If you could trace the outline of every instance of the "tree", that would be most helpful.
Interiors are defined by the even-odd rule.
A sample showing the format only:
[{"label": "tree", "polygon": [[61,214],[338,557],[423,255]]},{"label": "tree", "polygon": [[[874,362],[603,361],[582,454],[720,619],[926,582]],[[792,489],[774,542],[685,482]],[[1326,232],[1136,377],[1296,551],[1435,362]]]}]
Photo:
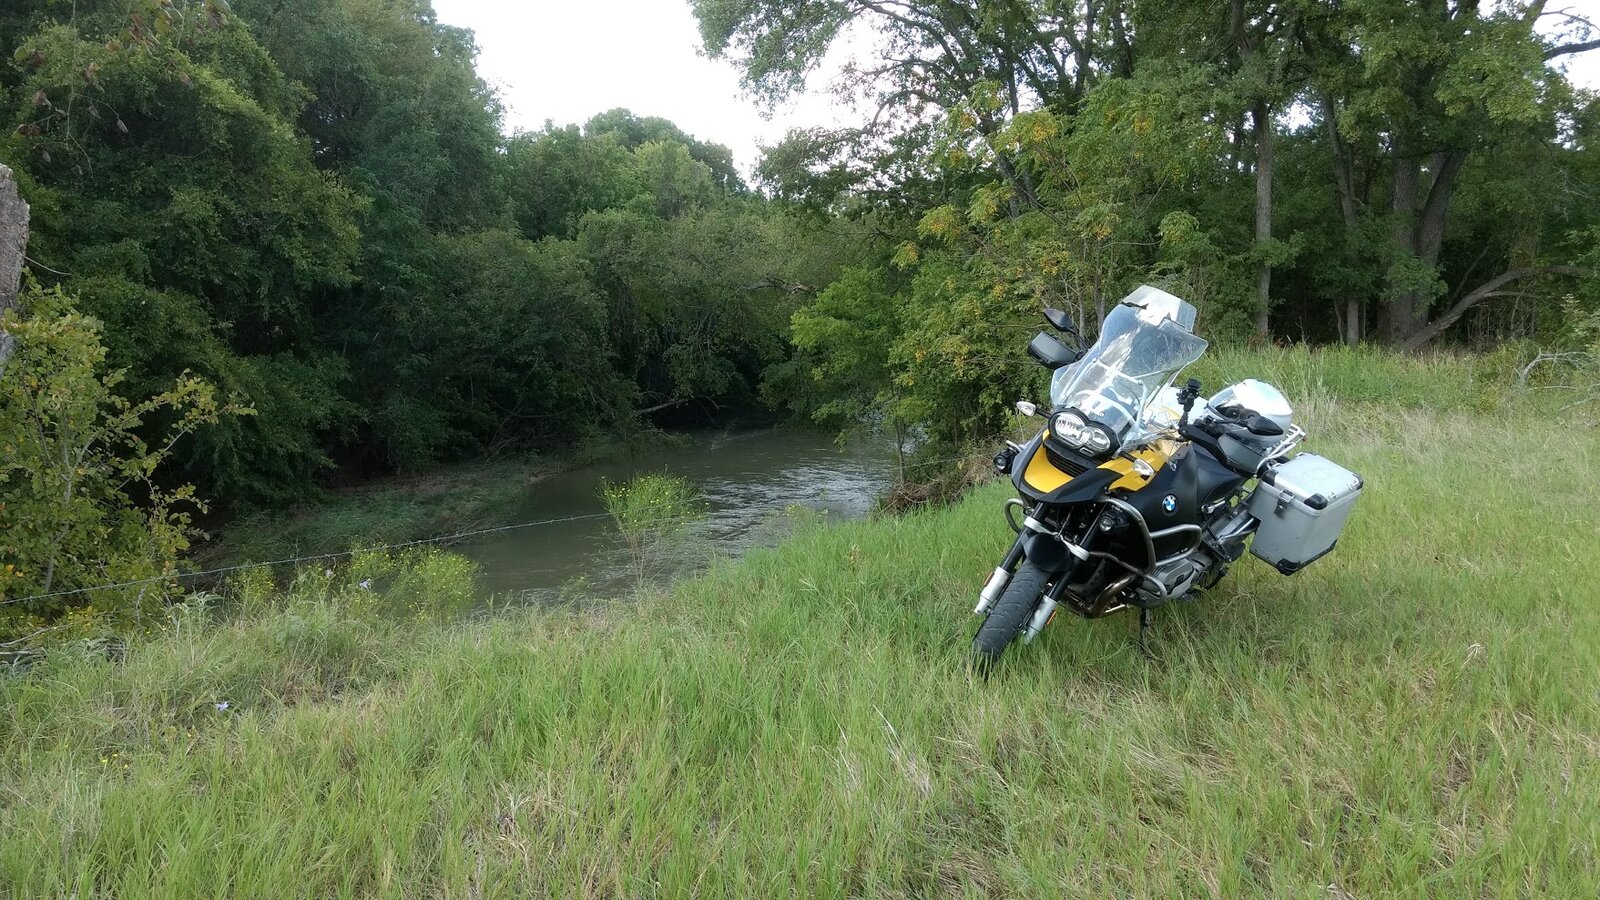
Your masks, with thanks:
[{"label": "tree", "polygon": [[[960,107],[977,114],[972,125],[987,140],[1000,132],[1010,117],[1039,104],[1059,112],[1072,113],[1093,81],[1105,73],[1130,74],[1132,69],[1129,5],[1117,0],[1062,3],[1049,0],[940,0],[921,4],[896,0],[809,0],[797,4],[770,0],[694,0],[705,48],[715,57],[732,57],[745,73],[745,84],[756,97],[773,102],[799,89],[836,40],[853,30],[878,37],[883,50],[872,64],[847,71],[845,89],[876,104],[871,119],[847,136],[855,152],[871,157],[892,155],[896,136],[914,131],[930,116],[949,115]],[[994,165],[1011,182],[1022,204],[1032,201],[1033,184],[999,144],[991,144]],[[978,95],[992,96],[996,102],[968,105]]]},{"label": "tree", "polygon": [[576,125],[561,127],[548,126],[542,131],[517,135],[508,142],[503,178],[512,215],[523,236],[534,240],[544,237],[572,237],[583,214],[620,207],[640,192],[635,157],[630,148],[613,134],[586,134]]},{"label": "tree", "polygon": [[304,142],[285,121],[303,99],[241,25],[212,4],[121,3],[78,3],[76,19],[29,32],[18,52],[11,114],[22,124],[7,152],[35,188],[33,255],[40,274],[60,280],[89,312],[105,323],[109,360],[129,373],[123,389],[130,398],[155,394],[186,370],[198,373],[230,392],[246,395],[261,415],[199,435],[191,474],[210,492],[241,499],[281,498],[299,489],[325,459],[320,434],[335,414],[339,369],[315,348],[314,295],[349,283],[359,238],[353,219],[361,204],[347,189],[312,165]]},{"label": "tree", "polygon": [[620,146],[633,151],[647,143],[672,144],[681,145],[693,159],[708,168],[718,189],[730,195],[743,194],[747,189],[733,162],[731,150],[725,146],[699,141],[669,121],[658,117],[638,117],[628,110],[617,108],[594,116],[585,125],[583,131],[590,138],[613,137]]},{"label": "tree", "polygon": [[[1495,293],[1449,283],[1449,273],[1440,272],[1454,201],[1469,161],[1529,136],[1545,142],[1554,138],[1556,111],[1562,93],[1544,88],[1549,61],[1591,48],[1587,40],[1547,46],[1533,30],[1545,7],[1542,1],[1486,12],[1469,0],[1453,4],[1441,1],[1395,7],[1385,4],[1308,5],[1299,41],[1315,62],[1312,82],[1328,132],[1342,218],[1354,230],[1363,208],[1388,219],[1387,273],[1378,318],[1378,336],[1388,344],[1415,349],[1444,333],[1432,313],[1435,300],[1449,292],[1481,299]],[[1386,181],[1387,197],[1381,205],[1370,202],[1364,189],[1376,184],[1358,174],[1375,171]],[[1522,275],[1549,269],[1533,265]]]}]

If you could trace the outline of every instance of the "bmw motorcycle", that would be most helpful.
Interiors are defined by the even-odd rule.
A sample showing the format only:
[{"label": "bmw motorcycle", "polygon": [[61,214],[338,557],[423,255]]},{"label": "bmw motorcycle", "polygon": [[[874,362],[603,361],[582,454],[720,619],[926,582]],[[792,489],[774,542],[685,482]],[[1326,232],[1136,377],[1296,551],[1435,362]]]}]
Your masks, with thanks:
[{"label": "bmw motorcycle", "polygon": [[[973,642],[974,663],[988,671],[1016,639],[1029,643],[1063,610],[1089,620],[1124,610],[1139,611],[1141,650],[1153,609],[1215,586],[1247,550],[1289,576],[1333,550],[1364,486],[1359,476],[1315,454],[1294,452],[1308,435],[1292,423],[1292,408],[1280,390],[1253,378],[1228,387],[1200,403],[1201,385],[1196,379],[1174,388],[1179,372],[1202,356],[1208,343],[1193,333],[1196,308],[1172,294],[1145,285],[1131,293],[1107,316],[1093,345],[1086,348],[1073,321],[1060,310],[1045,310],[1048,323],[1077,347],[1043,331],[1029,345],[1030,356],[1053,372],[1045,427],[1026,444],[1009,443],[993,460],[998,472],[1009,475],[1019,496],[1006,504],[1005,515],[1017,537],[982,589],[975,613],[984,618]],[[1023,400],[1016,408],[1027,417],[1041,414],[1037,405]]]}]

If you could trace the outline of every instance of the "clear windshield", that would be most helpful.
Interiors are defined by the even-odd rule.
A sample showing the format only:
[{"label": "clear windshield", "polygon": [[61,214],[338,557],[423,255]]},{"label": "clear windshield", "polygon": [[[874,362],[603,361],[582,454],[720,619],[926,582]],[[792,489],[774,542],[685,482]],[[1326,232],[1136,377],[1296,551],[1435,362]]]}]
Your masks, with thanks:
[{"label": "clear windshield", "polygon": [[1146,410],[1161,391],[1171,383],[1180,370],[1199,359],[1208,343],[1154,307],[1141,308],[1126,302],[1117,306],[1106,318],[1098,340],[1078,363],[1056,371],[1052,381],[1051,398],[1055,408],[1071,407],[1120,434],[1124,447],[1152,436],[1160,428],[1148,418]]}]

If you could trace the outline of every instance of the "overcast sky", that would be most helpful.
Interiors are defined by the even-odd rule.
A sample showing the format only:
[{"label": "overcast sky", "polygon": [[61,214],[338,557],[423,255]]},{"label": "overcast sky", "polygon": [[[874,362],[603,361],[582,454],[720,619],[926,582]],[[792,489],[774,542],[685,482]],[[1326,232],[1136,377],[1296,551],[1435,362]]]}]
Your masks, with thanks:
[{"label": "overcast sky", "polygon": [[[549,119],[560,125],[583,122],[596,113],[618,107],[669,119],[695,137],[730,146],[739,165],[748,171],[758,159],[759,145],[775,143],[788,128],[852,123],[858,118],[838,109],[819,83],[805,96],[764,118],[755,102],[741,95],[738,72],[729,63],[707,59],[700,53],[698,25],[685,0],[436,0],[433,5],[442,21],[474,30],[480,50],[479,71],[499,92],[507,109],[506,126],[510,131],[539,129]],[[1600,50],[1570,60],[1575,81],[1600,88]],[[824,68],[836,71],[851,50],[837,51]]]},{"label": "overcast sky", "polygon": [[666,117],[695,137],[730,146],[738,163],[748,170],[758,160],[758,145],[775,143],[789,127],[841,124],[851,120],[839,113],[821,86],[767,118],[760,113],[755,102],[741,95],[739,73],[730,63],[708,59],[700,51],[699,27],[686,0],[433,0],[441,21],[475,30],[480,51],[479,73],[498,90],[507,110],[506,125],[510,131],[539,129],[549,119],[559,125],[582,122],[602,111],[624,106],[637,114]]}]

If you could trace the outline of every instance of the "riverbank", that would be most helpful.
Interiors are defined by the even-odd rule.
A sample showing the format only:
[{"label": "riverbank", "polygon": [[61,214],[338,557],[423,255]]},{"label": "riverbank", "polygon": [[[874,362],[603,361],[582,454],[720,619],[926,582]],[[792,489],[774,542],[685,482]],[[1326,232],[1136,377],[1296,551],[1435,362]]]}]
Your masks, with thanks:
[{"label": "riverbank", "polygon": [[1600,435],[1582,414],[1493,409],[1441,382],[1441,404],[1376,404],[1319,393],[1301,401],[1317,450],[1363,473],[1370,487],[1338,551],[1291,579],[1248,561],[1205,599],[1158,613],[1154,662],[1138,655],[1130,619],[1061,620],[985,682],[966,671],[973,594],[1007,539],[995,484],[946,509],[813,529],[654,596],[459,619],[470,575],[445,554],[304,573],[287,593],[258,578],[233,584],[238,614],[220,622],[198,607],[178,613],[166,634],[132,640],[118,662],[84,652],[59,652],[28,676],[0,681],[0,882],[17,895],[456,896],[1387,896],[1587,896],[1600,874],[1600,709],[1592,686],[1600,639],[1591,568],[1600,524]]},{"label": "riverbank", "polygon": [[[323,502],[245,515],[223,526],[195,552],[192,562],[200,569],[426,539],[517,522],[600,512],[598,478],[626,479],[637,473],[666,470],[721,482],[727,507],[752,506],[775,514],[804,495],[804,489],[768,491],[763,474],[802,471],[820,495],[832,491],[835,499],[872,490],[866,504],[846,504],[832,511],[858,515],[880,503],[893,514],[944,504],[985,479],[990,446],[944,449],[911,459],[904,484],[894,485],[904,461],[890,462],[891,448],[867,452],[857,443],[841,458],[834,437],[811,428],[763,424],[659,433],[625,447],[590,446],[565,455],[511,457],[444,466],[420,475],[387,478],[333,491]],[[1299,411],[1313,415],[1322,397],[1389,408],[1493,410],[1504,404],[1518,367],[1516,355],[1400,357],[1372,349],[1325,348],[1314,352],[1296,347],[1266,350],[1214,349],[1189,371],[1214,389],[1247,376],[1266,379],[1310,403]],[[885,474],[864,479],[860,470],[836,484],[837,463],[829,457]],[[525,552],[516,544],[496,548],[492,566]],[[518,588],[514,578],[494,582],[495,590]],[[555,492],[540,489],[575,474]],[[783,436],[771,446],[762,448],[763,437]],[[750,527],[750,521],[736,521],[726,527]],[[568,546],[564,553],[582,553],[581,546]],[[706,465],[711,456],[727,459]],[[754,458],[743,454],[755,445]]]},{"label": "riverbank", "polygon": [[223,525],[211,539],[199,545],[192,559],[197,567],[204,568],[343,551],[356,547],[402,542],[463,532],[503,522],[521,501],[527,486],[588,461],[584,458],[533,457],[529,456],[472,462],[442,467],[421,475],[389,477],[331,492],[325,501],[282,510],[249,513]]}]

